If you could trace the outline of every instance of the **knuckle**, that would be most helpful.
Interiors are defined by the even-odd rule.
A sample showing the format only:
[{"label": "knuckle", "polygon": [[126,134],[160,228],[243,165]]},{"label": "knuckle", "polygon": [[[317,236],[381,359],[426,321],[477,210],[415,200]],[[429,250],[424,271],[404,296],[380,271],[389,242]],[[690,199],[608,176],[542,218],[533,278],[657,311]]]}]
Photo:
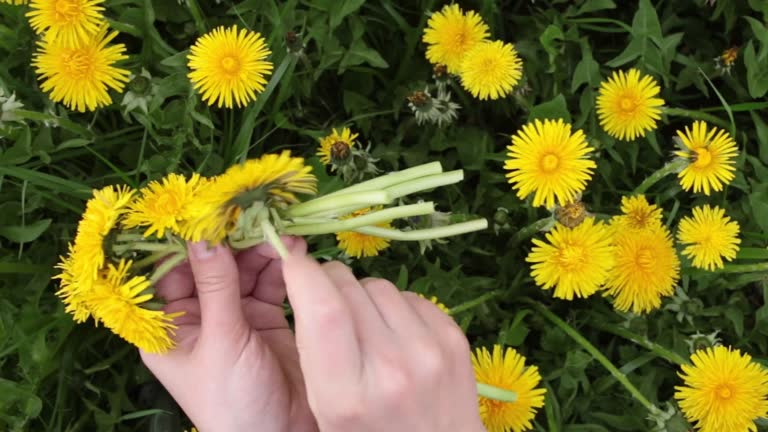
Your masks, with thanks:
[{"label": "knuckle", "polygon": [[347,430],[359,423],[365,418],[367,414],[363,398],[359,397],[348,397],[341,400],[336,400],[332,403],[328,404],[326,412],[328,417],[327,421],[334,425],[334,429],[343,430]]},{"label": "knuckle", "polygon": [[389,281],[382,279],[378,278],[374,278],[368,277],[361,280],[361,284],[367,288],[367,289],[379,291],[388,290],[393,290],[397,291],[397,287]]},{"label": "knuckle", "polygon": [[395,364],[393,363],[383,364],[379,370],[378,388],[377,399],[377,403],[389,406],[400,403],[409,392],[409,390],[413,384],[413,380],[410,373],[406,369],[404,364]]},{"label": "knuckle", "polygon": [[206,273],[195,275],[195,281],[198,292],[209,293],[227,289],[236,283],[231,274],[215,272],[208,272]]},{"label": "knuckle", "polygon": [[331,261],[321,264],[322,268],[326,271],[333,272],[339,272],[352,273],[351,268],[343,263],[338,261]]},{"label": "knuckle", "polygon": [[454,353],[464,355],[468,355],[470,348],[468,340],[466,336],[459,326],[452,322],[447,325],[443,336],[448,347]]}]

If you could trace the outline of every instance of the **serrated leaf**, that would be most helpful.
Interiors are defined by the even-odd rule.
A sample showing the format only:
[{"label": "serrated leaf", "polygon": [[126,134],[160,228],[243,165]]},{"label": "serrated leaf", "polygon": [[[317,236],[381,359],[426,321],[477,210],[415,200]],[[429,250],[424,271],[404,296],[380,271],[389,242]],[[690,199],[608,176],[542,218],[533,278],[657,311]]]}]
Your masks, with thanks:
[{"label": "serrated leaf", "polygon": [[565,98],[562,94],[559,94],[551,100],[535,106],[531,110],[528,119],[529,122],[535,119],[562,119],[567,123],[571,123],[571,117],[567,107],[567,104]]}]

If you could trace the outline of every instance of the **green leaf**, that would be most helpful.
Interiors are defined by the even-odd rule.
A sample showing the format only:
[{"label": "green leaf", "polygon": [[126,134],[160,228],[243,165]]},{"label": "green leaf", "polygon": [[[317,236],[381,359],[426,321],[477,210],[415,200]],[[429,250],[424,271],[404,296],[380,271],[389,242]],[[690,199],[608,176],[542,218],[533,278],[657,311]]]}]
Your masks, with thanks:
[{"label": "green leaf", "polygon": [[560,27],[552,24],[547,26],[543,33],[540,35],[539,40],[542,46],[549,56],[550,69],[554,68],[554,59],[559,55],[561,48],[561,44],[557,42],[565,40],[565,35]]},{"label": "green leaf", "polygon": [[600,10],[609,9],[615,9],[616,5],[613,0],[587,0],[579,9],[576,15],[580,15],[591,12]]},{"label": "green leaf", "polygon": [[591,87],[599,86],[601,79],[599,68],[600,66],[598,62],[594,60],[587,38],[583,38],[581,46],[581,60],[577,65],[573,73],[573,79],[571,85],[571,90],[574,94],[578,88],[583,84],[587,84]]},{"label": "green leaf", "polygon": [[387,68],[389,65],[381,56],[377,51],[367,46],[362,39],[356,39],[353,43],[343,57],[339,65],[339,71],[340,73],[350,67],[366,63],[374,67],[381,68]]},{"label": "green leaf", "polygon": [[753,219],[761,228],[764,232],[768,232],[768,184],[762,184],[761,187],[751,194],[749,196],[749,201],[753,214]]},{"label": "green leaf", "polygon": [[335,0],[333,3],[333,7],[330,12],[330,26],[332,30],[339,26],[345,17],[358,10],[365,2],[365,0]]},{"label": "green leaf", "polygon": [[535,106],[531,110],[528,119],[529,122],[535,119],[562,119],[567,123],[571,123],[571,117],[567,107],[565,97],[561,94],[559,94],[551,100]]},{"label": "green leaf", "polygon": [[752,119],[756,129],[757,139],[759,147],[759,155],[762,162],[768,164],[768,125],[764,121],[760,119],[756,112],[750,112]]},{"label": "green leaf", "polygon": [[77,138],[73,138],[63,142],[57,146],[56,150],[62,150],[70,148],[76,148],[85,146],[93,142],[93,141],[89,139]]},{"label": "green leaf", "polygon": [[53,219],[41,219],[23,226],[0,226],[0,236],[4,237],[9,240],[16,243],[28,243],[34,241],[48,229]]},{"label": "green leaf", "polygon": [[750,41],[744,50],[744,61],[747,71],[747,79],[748,89],[751,97],[756,98],[763,97],[768,91],[768,56],[763,56],[763,58],[759,58],[756,53],[753,41]]}]

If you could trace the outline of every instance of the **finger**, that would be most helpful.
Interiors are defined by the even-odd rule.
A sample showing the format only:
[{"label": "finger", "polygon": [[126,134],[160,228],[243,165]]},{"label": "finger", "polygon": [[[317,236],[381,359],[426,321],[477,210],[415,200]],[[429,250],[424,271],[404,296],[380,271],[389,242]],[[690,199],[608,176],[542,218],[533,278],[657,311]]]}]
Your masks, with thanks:
[{"label": "finger", "polygon": [[178,265],[158,281],[156,285],[158,295],[167,302],[172,302],[177,300],[194,296],[194,281],[191,269],[189,263],[185,261],[182,264]]},{"label": "finger", "polygon": [[417,311],[405,298],[401,292],[391,282],[378,278],[364,278],[360,283],[371,299],[387,324],[394,331],[399,334],[407,334],[425,326],[425,322],[421,320]]},{"label": "finger", "polygon": [[294,312],[297,345],[300,355],[301,366],[308,383],[331,382],[343,383],[359,376],[361,365],[361,355],[355,331],[352,325],[352,314],[347,303],[337,287],[314,259],[305,255],[292,255],[283,261],[283,270],[288,296]]},{"label": "finger", "polygon": [[223,335],[242,334],[239,330],[245,328],[246,324],[241,306],[238,271],[234,257],[229,249],[221,245],[209,247],[206,241],[201,242],[189,243],[190,263],[200,304],[202,333],[203,338],[211,337],[213,341]]},{"label": "finger", "polygon": [[[255,298],[267,303],[280,306],[284,303],[286,295],[286,287],[282,267],[282,260],[278,259],[273,259],[261,273],[251,294]],[[307,251],[307,244],[302,238],[296,237],[291,243],[286,242],[290,255],[305,255]],[[270,252],[277,254],[271,247]]]},{"label": "finger", "polygon": [[441,310],[432,302],[412,292],[403,292],[404,299],[414,308],[421,319],[431,330],[437,333],[441,333],[447,328],[459,328],[452,317]]},{"label": "finger", "polygon": [[288,329],[289,325],[282,305],[276,305],[261,301],[253,297],[248,296],[242,299],[243,309],[245,318],[250,328],[260,331],[264,331],[278,329]]},{"label": "finger", "polygon": [[332,261],[322,264],[323,270],[339,289],[339,291],[344,297],[351,311],[355,325],[358,330],[357,334],[361,347],[379,337],[387,328],[386,322],[367,292],[360,284],[349,267],[337,261]]},{"label": "finger", "polygon": [[[255,247],[243,251],[237,254],[236,260],[240,274],[240,284],[241,296],[251,295],[262,273],[271,263],[280,258],[278,254],[269,243],[263,243]],[[285,236],[280,238],[289,252],[298,251],[303,246],[306,252],[306,244],[301,238]],[[282,274],[279,263],[277,267],[280,277]]]},{"label": "finger", "polygon": [[163,307],[163,311],[168,314],[180,314],[173,318],[173,324],[179,326],[193,324],[200,324],[201,318],[199,299],[195,298],[185,298],[171,302],[170,302]]}]

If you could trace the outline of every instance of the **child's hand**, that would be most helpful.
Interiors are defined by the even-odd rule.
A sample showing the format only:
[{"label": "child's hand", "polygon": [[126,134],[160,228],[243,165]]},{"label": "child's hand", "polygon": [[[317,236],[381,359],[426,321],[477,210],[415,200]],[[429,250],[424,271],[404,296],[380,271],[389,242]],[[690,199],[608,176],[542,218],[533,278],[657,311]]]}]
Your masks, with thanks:
[{"label": "child's hand", "polygon": [[[280,431],[300,432],[318,430],[308,406],[294,338],[284,315],[283,304],[286,294],[280,261],[272,247],[264,245],[242,252],[234,258],[229,249],[220,246],[209,250],[204,243],[190,244],[190,260],[166,276],[158,285],[159,294],[166,299],[168,312],[186,311],[185,315],[176,319],[178,348],[167,355],[153,355],[142,352],[143,361],[168,390],[201,432]],[[304,256],[307,244],[300,238],[282,238],[291,253]]]},{"label": "child's hand", "polygon": [[294,311],[297,342],[310,405],[322,432],[428,432],[445,431],[468,432],[485,431],[479,417],[476,388],[467,339],[451,317],[439,310],[436,306],[412,293],[401,293],[389,282],[379,279],[365,279],[358,281],[347,267],[337,261],[321,265],[303,254],[295,254],[282,263],[290,301]]}]

